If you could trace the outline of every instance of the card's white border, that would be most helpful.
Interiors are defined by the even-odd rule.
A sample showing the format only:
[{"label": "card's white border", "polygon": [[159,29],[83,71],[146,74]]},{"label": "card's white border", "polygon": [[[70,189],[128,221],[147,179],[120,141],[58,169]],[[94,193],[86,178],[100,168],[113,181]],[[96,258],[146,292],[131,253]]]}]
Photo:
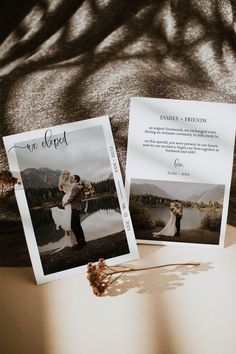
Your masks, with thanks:
[{"label": "card's white border", "polygon": [[[104,116],[100,117],[75,122],[56,126],[46,127],[45,128],[7,136],[3,138],[4,143],[8,158],[10,170],[14,176],[21,182],[20,168],[18,162],[16,154],[13,148],[9,154],[8,151],[15,143],[19,143],[43,137],[47,129],[53,129],[53,135],[55,135],[65,132],[63,131],[70,132],[96,126],[101,126],[104,134],[112,171],[115,183],[123,221],[130,253],[124,255],[111,258],[105,261],[110,265],[118,264],[136,259],[139,257],[138,250],[130,216],[125,191],[123,185],[122,178],[111,128],[109,118],[108,116]],[[86,271],[87,265],[80,266],[51,274],[45,275],[43,269],[37,244],[26,197],[24,189],[22,184],[16,184],[15,191],[17,201],[22,221],[27,244],[37,284],[41,284],[47,282],[56,280],[66,276],[82,273]],[[111,155],[111,149],[113,153]]]},{"label": "card's white border", "polygon": [[[228,178],[226,179],[224,196],[222,217],[221,222],[221,226],[219,238],[219,244],[214,244],[192,243],[182,242],[166,241],[154,240],[136,239],[137,244],[147,244],[169,246],[199,247],[214,248],[222,249],[224,246],[225,237],[227,224],[227,220],[229,204],[230,190],[232,177],[234,156],[234,149],[235,139],[234,141],[231,153],[232,167],[231,171],[228,171]],[[236,104],[229,104],[225,103],[202,101],[184,100],[161,98],[139,97],[131,97],[130,113],[132,109],[132,105],[135,101],[140,99],[145,100],[155,100],[166,101],[166,105],[170,101],[180,102],[178,103],[188,102],[188,104],[194,103],[210,105],[215,106],[214,109],[218,106],[223,106],[226,108],[230,106],[234,106],[236,114]],[[125,189],[127,197],[128,203],[129,204],[130,187],[130,183],[132,178],[139,178],[138,176],[134,176],[130,177],[130,175],[126,174],[125,181]],[[130,128],[128,132],[127,153],[126,165],[128,168],[129,152]],[[167,179],[171,182],[175,182],[174,179]],[[236,132],[236,124],[235,122],[234,135]],[[232,115],[229,120],[229,122],[232,118]],[[189,183],[193,183],[191,180]],[[195,183],[199,183],[196,180]],[[175,181],[177,182],[182,182],[180,181]]]}]

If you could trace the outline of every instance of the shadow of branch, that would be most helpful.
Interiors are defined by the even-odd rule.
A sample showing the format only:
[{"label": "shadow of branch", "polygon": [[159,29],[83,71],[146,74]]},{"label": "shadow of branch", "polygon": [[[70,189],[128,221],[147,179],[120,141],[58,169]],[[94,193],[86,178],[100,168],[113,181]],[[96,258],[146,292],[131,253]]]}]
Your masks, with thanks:
[{"label": "shadow of branch", "polygon": [[147,271],[142,271],[138,274],[134,273],[125,274],[115,282],[108,288],[105,296],[118,296],[124,294],[133,289],[136,289],[137,294],[160,294],[166,291],[173,290],[184,285],[186,277],[190,275],[194,275],[213,269],[212,263],[203,263],[198,266],[176,266],[172,268],[165,268],[155,269]]}]

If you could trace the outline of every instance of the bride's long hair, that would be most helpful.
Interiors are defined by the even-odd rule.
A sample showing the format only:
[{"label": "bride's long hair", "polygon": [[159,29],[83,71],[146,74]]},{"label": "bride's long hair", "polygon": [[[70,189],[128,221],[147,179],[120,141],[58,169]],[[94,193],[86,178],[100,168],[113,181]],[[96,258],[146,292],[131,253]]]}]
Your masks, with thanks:
[{"label": "bride's long hair", "polygon": [[58,187],[60,191],[63,191],[63,187],[64,183],[69,181],[70,176],[70,172],[66,170],[62,172],[59,178]]}]

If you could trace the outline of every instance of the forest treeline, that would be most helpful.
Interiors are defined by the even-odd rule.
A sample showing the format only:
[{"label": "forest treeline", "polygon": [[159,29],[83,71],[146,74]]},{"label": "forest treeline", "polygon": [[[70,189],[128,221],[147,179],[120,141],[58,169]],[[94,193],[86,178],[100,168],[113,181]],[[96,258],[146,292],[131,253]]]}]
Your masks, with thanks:
[{"label": "forest treeline", "polygon": [[[102,181],[95,183],[91,183],[94,190],[93,197],[87,199],[92,199],[87,202],[85,197],[84,198],[84,210],[86,202],[88,203],[87,208],[87,212],[92,212],[96,211],[100,209],[115,209],[119,207],[118,199],[116,195],[116,190],[114,180],[108,179],[109,180]],[[25,190],[26,196],[28,203],[30,209],[50,206],[55,206],[62,207],[62,200],[64,193],[57,188],[59,187],[53,187],[51,188],[28,188]]]},{"label": "forest treeline", "polygon": [[[139,201],[144,205],[149,206],[147,207],[167,206],[169,207],[170,203],[174,200],[167,198],[163,198],[155,196],[149,194],[143,195],[133,195],[132,193],[132,198],[138,201]],[[186,208],[208,209],[220,209],[222,208],[222,204],[217,201],[212,201],[206,202],[200,201],[200,202],[189,200],[180,200],[181,204]]]}]

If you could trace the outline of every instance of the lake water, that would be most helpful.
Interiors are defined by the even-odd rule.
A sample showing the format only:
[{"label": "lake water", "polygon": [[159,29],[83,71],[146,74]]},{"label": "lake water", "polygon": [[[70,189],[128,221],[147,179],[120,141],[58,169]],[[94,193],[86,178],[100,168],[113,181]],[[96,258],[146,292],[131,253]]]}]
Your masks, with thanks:
[{"label": "lake water", "polygon": [[[109,235],[118,232],[122,231],[124,227],[121,214],[120,215],[119,209],[111,209],[107,210],[100,210],[96,212],[91,213],[81,214],[81,224],[83,228],[86,240],[88,241]],[[62,229],[56,230],[56,228],[49,209],[40,209],[31,211],[32,222],[33,222],[35,234],[38,246],[43,246],[51,242],[57,242],[63,237],[65,233]]]},{"label": "lake water", "polygon": [[[184,208],[183,211],[183,216],[181,220],[181,229],[185,230],[186,229],[192,229],[199,228],[201,225],[201,221],[208,213],[212,216],[217,216],[221,215],[221,211],[216,211],[202,210],[190,208]],[[148,208],[150,212],[153,221],[160,219],[167,223],[170,217],[170,212],[168,207],[167,206],[163,206],[163,207]]]}]

